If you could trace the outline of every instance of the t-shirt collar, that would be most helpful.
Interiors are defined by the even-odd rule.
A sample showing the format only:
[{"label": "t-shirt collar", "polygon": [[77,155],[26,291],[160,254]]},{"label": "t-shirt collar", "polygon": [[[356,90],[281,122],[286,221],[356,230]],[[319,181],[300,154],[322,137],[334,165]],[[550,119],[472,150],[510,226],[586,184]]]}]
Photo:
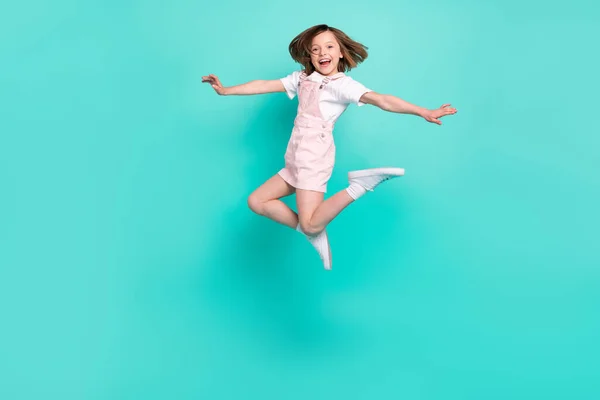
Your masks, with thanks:
[{"label": "t-shirt collar", "polygon": [[[345,76],[344,72],[339,72],[335,74],[328,77],[331,80],[337,79],[342,77]],[[311,75],[315,75],[315,77],[326,79],[326,76],[321,74],[315,70]]]}]

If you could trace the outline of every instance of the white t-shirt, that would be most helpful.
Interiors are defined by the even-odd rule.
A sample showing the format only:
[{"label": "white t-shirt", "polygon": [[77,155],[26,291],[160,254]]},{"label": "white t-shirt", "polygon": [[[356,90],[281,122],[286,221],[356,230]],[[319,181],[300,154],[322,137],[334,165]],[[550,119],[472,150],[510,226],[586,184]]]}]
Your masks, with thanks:
[{"label": "white t-shirt", "polygon": [[[344,112],[351,102],[360,106],[366,104],[359,101],[362,95],[372,91],[350,77],[344,74],[344,77],[329,81],[321,91],[319,106],[322,116],[326,121],[335,122],[340,115]],[[289,75],[280,79],[284,86],[288,96],[291,100],[297,95],[299,79],[302,71],[295,71]],[[308,80],[314,81],[319,83],[326,77],[316,71],[307,77]]]}]

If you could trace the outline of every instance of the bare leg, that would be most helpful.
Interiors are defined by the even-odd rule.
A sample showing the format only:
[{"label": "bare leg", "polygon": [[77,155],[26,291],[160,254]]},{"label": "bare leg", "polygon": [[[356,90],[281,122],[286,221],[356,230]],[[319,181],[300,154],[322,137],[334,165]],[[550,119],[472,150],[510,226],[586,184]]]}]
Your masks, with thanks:
[{"label": "bare leg", "polygon": [[274,221],[287,226],[295,230],[298,223],[298,215],[279,199],[287,196],[295,192],[295,188],[290,185],[286,182],[277,174],[265,182],[250,195],[248,199],[248,204],[251,210],[258,214],[266,217]]},{"label": "bare leg", "polygon": [[300,226],[302,231],[317,251],[323,262],[325,269],[330,270],[332,266],[332,262],[331,249],[327,233],[324,229],[316,229],[311,222],[311,218],[315,211],[325,204],[324,199],[324,193],[315,191],[297,189],[296,196]]},{"label": "bare leg", "polygon": [[324,230],[327,225],[343,210],[357,198],[361,196],[367,191],[371,191],[381,183],[390,179],[404,175],[404,169],[400,168],[386,168],[388,167],[353,171],[348,174],[350,186],[324,201],[323,193],[297,189],[297,196],[299,219],[301,226],[305,233],[312,235],[316,235]]},{"label": "bare leg", "polygon": [[344,209],[355,200],[350,196],[346,190],[341,191],[324,201],[324,194],[320,192],[298,189],[296,194],[297,196],[297,203],[301,227],[306,234],[311,235],[315,235],[323,231],[328,224]]},{"label": "bare leg", "polygon": [[[297,214],[286,205],[279,199],[295,192],[297,190],[290,185],[277,174],[268,180],[251,194],[248,199],[248,204],[251,209],[258,214],[268,217],[272,220],[287,226],[293,229],[298,230],[299,219]],[[323,241],[322,236],[315,238],[304,235],[318,251],[326,269],[331,269],[331,256],[328,241],[325,234],[325,242]],[[323,195],[321,192],[321,201]]]}]

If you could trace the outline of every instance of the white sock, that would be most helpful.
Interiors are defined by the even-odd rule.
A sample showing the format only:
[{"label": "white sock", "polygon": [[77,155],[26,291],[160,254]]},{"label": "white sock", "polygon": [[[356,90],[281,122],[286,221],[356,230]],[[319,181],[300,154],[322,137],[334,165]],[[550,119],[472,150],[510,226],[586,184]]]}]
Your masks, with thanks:
[{"label": "white sock", "polygon": [[362,186],[356,182],[352,182],[346,190],[350,196],[351,197],[355,200],[356,200],[360,197],[366,193],[366,189]]}]

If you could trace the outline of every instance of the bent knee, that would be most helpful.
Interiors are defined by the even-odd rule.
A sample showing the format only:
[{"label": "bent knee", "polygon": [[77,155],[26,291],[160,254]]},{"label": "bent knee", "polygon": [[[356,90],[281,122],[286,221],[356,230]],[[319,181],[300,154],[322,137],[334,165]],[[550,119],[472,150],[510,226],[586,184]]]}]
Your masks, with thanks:
[{"label": "bent knee", "polygon": [[264,204],[256,195],[252,194],[248,197],[247,201],[249,208],[254,212],[260,215],[264,214]]},{"label": "bent knee", "polygon": [[322,227],[311,224],[311,222],[306,220],[300,220],[300,225],[302,230],[305,234],[310,236],[314,236],[318,234],[324,230],[324,227]]}]

